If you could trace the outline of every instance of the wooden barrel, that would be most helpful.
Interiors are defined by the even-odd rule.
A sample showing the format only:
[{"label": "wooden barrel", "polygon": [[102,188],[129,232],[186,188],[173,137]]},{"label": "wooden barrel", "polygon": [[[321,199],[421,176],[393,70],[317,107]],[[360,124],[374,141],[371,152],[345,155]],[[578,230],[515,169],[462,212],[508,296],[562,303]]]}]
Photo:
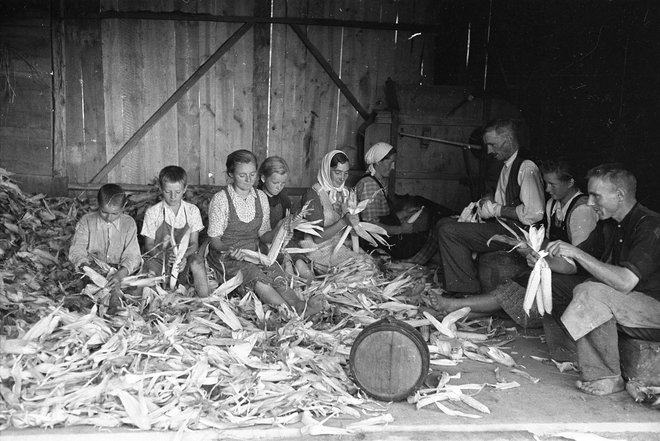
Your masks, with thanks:
[{"label": "wooden barrel", "polygon": [[420,333],[413,327],[401,321],[391,318],[385,318],[366,327],[357,337],[351,349],[349,360],[351,375],[355,383],[370,396],[379,400],[388,401],[400,401],[405,399],[415,391],[423,382],[428,374],[430,358],[428,348]]}]

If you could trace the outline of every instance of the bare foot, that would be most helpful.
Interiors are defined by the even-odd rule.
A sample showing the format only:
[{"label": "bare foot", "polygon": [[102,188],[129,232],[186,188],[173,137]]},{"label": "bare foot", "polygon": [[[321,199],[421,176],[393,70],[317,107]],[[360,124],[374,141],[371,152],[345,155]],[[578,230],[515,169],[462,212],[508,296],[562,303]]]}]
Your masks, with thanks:
[{"label": "bare foot", "polygon": [[430,290],[427,294],[426,299],[426,303],[434,310],[440,315],[445,315],[451,312],[450,305],[450,299],[446,298],[442,296],[442,291],[434,290]]},{"label": "bare foot", "polygon": [[583,392],[594,395],[601,396],[623,391],[625,387],[625,383],[622,377],[617,377],[615,378],[606,378],[589,381],[578,380],[576,383],[577,388]]}]

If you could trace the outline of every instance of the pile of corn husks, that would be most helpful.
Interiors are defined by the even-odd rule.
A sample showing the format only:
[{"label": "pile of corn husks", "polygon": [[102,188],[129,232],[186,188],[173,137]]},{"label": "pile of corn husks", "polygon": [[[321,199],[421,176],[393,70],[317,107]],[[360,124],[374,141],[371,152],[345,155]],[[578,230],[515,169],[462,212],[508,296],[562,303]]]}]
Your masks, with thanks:
[{"label": "pile of corn husks", "polygon": [[[382,414],[388,407],[364,397],[347,376],[347,360],[352,342],[365,325],[390,315],[418,326],[431,323],[418,314],[418,308],[405,302],[406,296],[418,294],[426,288],[424,277],[407,271],[388,277],[371,264],[348,262],[336,271],[306,284],[293,278],[290,282],[304,298],[323,292],[330,308],[315,324],[263,305],[252,292],[229,298],[223,284],[208,298],[187,297],[185,290],[146,289],[143,298],[127,297],[126,309],[109,319],[101,318],[87,288],[81,289],[81,278],[67,261],[66,254],[77,219],[94,206],[85,199],[25,195],[4,170],[0,169],[0,374],[0,429],[64,425],[89,425],[109,427],[131,425],[141,429],[170,430],[241,427],[258,424],[277,425],[299,422],[321,434],[314,417],[326,419],[336,416],[360,418]],[[128,212],[137,218],[157,198],[156,192],[132,197]],[[87,299],[91,308],[80,308],[70,299]],[[392,421],[381,417],[380,423]]]}]

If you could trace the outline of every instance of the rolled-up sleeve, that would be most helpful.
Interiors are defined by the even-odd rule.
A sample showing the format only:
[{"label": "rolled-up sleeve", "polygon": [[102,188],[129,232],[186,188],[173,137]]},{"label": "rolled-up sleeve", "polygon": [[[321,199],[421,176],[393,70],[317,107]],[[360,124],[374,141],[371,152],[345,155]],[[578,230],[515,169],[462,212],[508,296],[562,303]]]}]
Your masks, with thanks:
[{"label": "rolled-up sleeve", "polygon": [[262,220],[261,225],[258,232],[259,237],[260,237],[271,229],[270,224],[270,208],[266,194],[262,190],[257,190],[257,194],[262,208]]},{"label": "rolled-up sleeve", "polygon": [[88,216],[83,216],[77,224],[75,228],[75,232],[73,236],[68,256],[69,260],[76,268],[88,261],[89,228],[88,221]]},{"label": "rolled-up sleeve", "polygon": [[598,217],[595,211],[588,204],[582,204],[574,208],[569,220],[569,229],[571,233],[570,239],[572,244],[576,246],[586,240],[595,228],[598,221]]},{"label": "rolled-up sleeve", "polygon": [[134,219],[129,216],[124,217],[126,218],[122,218],[122,226],[121,231],[124,238],[124,248],[122,254],[121,253],[120,265],[128,269],[129,274],[133,274],[141,267],[142,261],[137,235],[137,227]]},{"label": "rolled-up sleeve", "polygon": [[521,165],[518,175],[518,181],[521,189],[520,194],[521,204],[516,207],[516,213],[520,221],[526,225],[531,225],[543,219],[545,199],[541,174],[537,166],[529,160],[525,160]]}]

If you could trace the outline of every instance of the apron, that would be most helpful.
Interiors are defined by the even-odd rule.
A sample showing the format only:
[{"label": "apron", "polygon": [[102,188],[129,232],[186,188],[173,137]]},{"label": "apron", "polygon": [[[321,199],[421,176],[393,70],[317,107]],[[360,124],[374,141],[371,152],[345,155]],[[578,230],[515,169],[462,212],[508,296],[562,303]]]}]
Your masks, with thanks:
[{"label": "apron", "polygon": [[[166,208],[164,204],[163,209],[163,221],[156,231],[155,236],[155,243],[157,244],[163,242],[168,235],[170,235],[172,226],[166,222]],[[186,231],[189,227],[189,225],[186,212],[182,204],[179,208],[184,210],[185,220],[185,225],[181,228],[174,228],[174,238],[177,244],[179,244]],[[159,252],[148,260],[153,262],[157,262],[162,269],[163,261],[168,262],[169,255],[172,251],[171,247],[164,251],[163,253]],[[185,284],[186,279],[189,271],[189,265],[187,261],[184,270],[180,272],[178,278],[179,282]],[[168,273],[170,270],[169,265],[165,269]]]},{"label": "apron", "polygon": [[[228,219],[227,226],[222,236],[222,242],[232,248],[247,249],[257,251],[259,246],[259,231],[263,218],[263,209],[258,194],[255,200],[255,216],[251,221],[246,223],[240,220],[233,202],[226,188],[220,191],[225,191],[228,202]],[[216,271],[218,282],[222,283],[221,277],[228,279],[235,276],[240,269],[243,274],[243,285],[253,288],[256,280],[271,285],[273,281],[260,266],[245,261],[232,259],[228,255],[209,248],[207,259],[208,264]]]}]

